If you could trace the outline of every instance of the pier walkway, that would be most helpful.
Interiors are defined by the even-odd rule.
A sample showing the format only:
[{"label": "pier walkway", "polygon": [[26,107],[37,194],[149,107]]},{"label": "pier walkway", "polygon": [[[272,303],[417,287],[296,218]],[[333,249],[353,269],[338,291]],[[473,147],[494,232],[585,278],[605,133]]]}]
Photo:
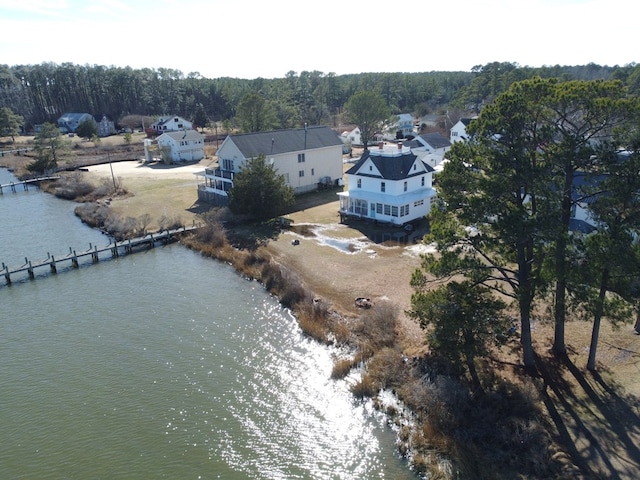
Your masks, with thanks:
[{"label": "pier walkway", "polygon": [[2,195],[6,189],[14,193],[15,193],[20,189],[17,187],[22,187],[22,190],[27,191],[30,186],[34,186],[39,189],[41,182],[46,181],[57,180],[61,178],[60,176],[48,176],[46,177],[42,177],[24,180],[23,181],[11,182],[7,184],[0,184],[0,195]]},{"label": "pier walkway", "polygon": [[13,276],[26,271],[29,279],[36,279],[35,271],[47,267],[52,274],[57,273],[59,265],[69,265],[74,268],[79,268],[81,259],[90,258],[92,264],[100,262],[100,254],[108,254],[111,258],[140,251],[145,247],[149,249],[154,247],[159,243],[166,244],[174,240],[181,234],[198,229],[200,227],[195,225],[190,227],[183,227],[159,232],[118,242],[112,242],[105,246],[101,247],[89,244],[89,250],[78,252],[70,247],[68,254],[58,257],[48,254],[46,259],[34,262],[25,257],[25,263],[18,267],[11,268],[3,262],[0,271],[0,275],[4,276],[7,285],[11,285]]}]

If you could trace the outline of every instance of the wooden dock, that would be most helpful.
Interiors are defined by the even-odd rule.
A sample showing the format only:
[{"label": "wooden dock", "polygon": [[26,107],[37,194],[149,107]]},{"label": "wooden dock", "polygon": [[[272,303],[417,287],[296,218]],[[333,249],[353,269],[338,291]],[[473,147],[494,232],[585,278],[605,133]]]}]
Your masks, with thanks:
[{"label": "wooden dock", "polygon": [[0,195],[2,195],[6,189],[14,193],[15,193],[22,187],[22,191],[27,191],[30,186],[34,186],[39,189],[41,182],[46,181],[57,180],[61,178],[60,176],[48,176],[46,177],[42,177],[25,180],[21,181],[13,182],[6,184],[0,184]]},{"label": "wooden dock", "polygon": [[89,244],[89,250],[78,252],[70,247],[67,255],[56,257],[47,253],[47,258],[41,261],[33,262],[25,257],[25,263],[21,266],[12,268],[2,263],[0,274],[4,276],[7,286],[12,284],[11,276],[24,272],[28,273],[28,279],[36,279],[35,271],[46,267],[53,274],[57,273],[59,266],[67,264],[76,269],[80,267],[80,261],[84,258],[91,258],[91,264],[99,263],[101,254],[107,253],[111,258],[116,257],[155,247],[158,243],[165,244],[172,242],[180,235],[194,230],[200,227],[194,225],[190,227],[184,227],[168,230],[118,242],[112,242],[105,246],[101,247]]}]

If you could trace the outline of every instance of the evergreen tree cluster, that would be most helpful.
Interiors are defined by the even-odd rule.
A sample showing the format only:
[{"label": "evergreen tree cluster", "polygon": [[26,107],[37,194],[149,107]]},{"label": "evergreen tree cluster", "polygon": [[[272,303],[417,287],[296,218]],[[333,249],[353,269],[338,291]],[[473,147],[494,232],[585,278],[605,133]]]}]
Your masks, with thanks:
[{"label": "evergreen tree cluster", "polygon": [[[438,178],[439,200],[431,215],[431,233],[428,240],[437,243],[438,254],[427,254],[411,280],[415,290],[412,314],[426,326],[434,324],[433,306],[425,308],[426,300],[442,302],[430,291],[436,284],[442,298],[450,280],[464,278],[465,295],[479,295],[474,289],[490,290],[513,302],[512,313],[517,311],[524,366],[535,367],[531,323],[542,305],[549,305],[548,314],[554,322],[553,352],[566,354],[565,324],[568,319],[587,318],[593,320],[593,333],[588,368],[596,369],[596,352],[600,321],[604,316],[613,321],[631,320],[633,309],[640,313],[637,283],[640,276],[640,251],[636,240],[640,227],[640,144],[637,127],[640,116],[640,98],[619,80],[564,81],[538,77],[514,83],[483,109],[466,131],[472,136],[470,142],[456,143],[449,153],[449,161]],[[573,228],[572,219],[577,208],[586,208],[595,231],[588,235]],[[460,317],[469,323],[477,323],[477,317],[468,314]],[[503,308],[484,316],[498,320]]]},{"label": "evergreen tree cluster", "polygon": [[413,113],[419,116],[429,113],[444,113],[450,108],[478,110],[508,88],[511,83],[536,76],[569,80],[618,79],[627,85],[632,93],[640,92],[640,67],[634,64],[610,67],[590,64],[585,66],[521,67],[516,64],[494,62],[467,72],[371,73],[340,75],[315,71],[289,72],[282,78],[267,79],[205,78],[196,73],[184,75],[181,71],[167,68],[158,69],[46,63],[35,65],[0,65],[0,104],[23,118],[25,131],[32,131],[35,125],[54,121],[64,112],[86,112],[96,115],[105,115],[117,122],[127,115],[150,116],[173,114],[196,121],[197,127],[204,127],[203,122],[233,120],[246,94],[257,94],[264,100],[269,113],[269,127],[278,128],[302,127],[305,123],[334,125],[347,100],[360,91],[371,91],[381,96],[392,114]]}]

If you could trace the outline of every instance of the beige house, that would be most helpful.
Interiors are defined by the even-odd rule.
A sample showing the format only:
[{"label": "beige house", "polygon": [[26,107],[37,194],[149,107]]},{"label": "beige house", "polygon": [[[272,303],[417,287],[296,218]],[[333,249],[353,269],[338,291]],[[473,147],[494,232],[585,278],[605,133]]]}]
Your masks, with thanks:
[{"label": "beige house", "polygon": [[286,184],[293,188],[295,195],[341,183],[343,173],[342,164],[342,142],[337,133],[325,126],[313,126],[303,128],[233,135],[227,136],[218,150],[218,165],[196,174],[199,178],[198,183],[199,199],[206,201],[226,203],[228,192],[233,185],[233,176],[240,171],[246,160],[264,155],[266,161],[273,165],[276,171],[284,177]]}]

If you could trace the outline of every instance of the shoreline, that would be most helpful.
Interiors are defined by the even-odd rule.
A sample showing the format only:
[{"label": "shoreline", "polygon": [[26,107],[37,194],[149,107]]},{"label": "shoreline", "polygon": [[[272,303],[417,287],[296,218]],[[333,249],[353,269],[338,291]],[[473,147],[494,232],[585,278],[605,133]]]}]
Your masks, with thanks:
[{"label": "shoreline", "polygon": [[[425,246],[389,247],[371,242],[358,231],[337,222],[337,201],[314,206],[289,214],[294,226],[308,226],[309,234],[301,235],[294,231],[284,231],[262,248],[278,264],[285,266],[297,275],[313,295],[335,305],[342,315],[356,316],[361,313],[352,302],[357,297],[371,297],[375,304],[397,304],[399,317],[406,317],[403,312],[409,304],[412,290],[409,285],[410,275],[419,264],[419,257]],[[172,201],[176,198],[173,194],[180,191],[176,208],[192,209],[196,195],[196,181],[190,182],[187,173],[178,167],[153,170],[137,166],[128,173],[120,172],[126,185],[135,185],[132,196],[111,199],[110,208],[134,215],[142,209],[156,206],[157,199],[169,194]],[[631,380],[635,368],[640,364],[621,357],[621,349],[601,349],[599,356],[603,376],[621,398],[630,398],[617,390],[617,378],[621,378],[618,369],[624,367],[629,379],[625,383],[626,392],[637,397],[640,393],[639,381]],[[402,353],[410,357],[425,355],[424,333],[418,325],[405,318],[396,325]],[[584,322],[569,322],[567,326],[567,338],[573,339],[570,357],[572,362],[582,368],[582,347],[575,339],[584,327]],[[547,362],[548,325],[537,320],[534,324],[534,349]],[[555,390],[549,394],[545,385],[540,402],[546,398],[543,408],[546,422],[552,418],[549,408],[560,408],[566,401],[561,398],[562,392]],[[603,338],[624,349],[628,342],[623,331],[613,331],[609,325],[603,325]],[[564,472],[574,471],[573,461],[586,461],[568,457],[555,438],[554,449]],[[581,429],[571,425],[571,416],[564,411],[559,414],[574,438],[582,437]],[[510,379],[517,379],[521,374],[515,364],[506,368],[497,366],[492,368],[502,368],[501,374]],[[435,434],[429,452],[447,451],[446,442],[438,447],[438,441],[444,441]],[[110,177],[109,166],[105,165],[100,175],[88,171],[97,178]],[[554,438],[558,433],[553,425],[547,425],[547,434]],[[580,393],[579,402],[584,392],[575,384],[568,393]],[[338,240],[348,248],[336,248],[331,242]],[[595,466],[601,460],[595,459],[593,468],[601,472],[602,464]],[[613,449],[611,455],[619,455],[624,447]],[[408,442],[411,437],[404,431],[401,435]],[[191,216],[197,217],[197,212],[188,211]],[[290,241],[295,238],[300,242],[295,245]],[[464,465],[473,472],[473,465]],[[627,478],[620,471],[620,478]]]}]

